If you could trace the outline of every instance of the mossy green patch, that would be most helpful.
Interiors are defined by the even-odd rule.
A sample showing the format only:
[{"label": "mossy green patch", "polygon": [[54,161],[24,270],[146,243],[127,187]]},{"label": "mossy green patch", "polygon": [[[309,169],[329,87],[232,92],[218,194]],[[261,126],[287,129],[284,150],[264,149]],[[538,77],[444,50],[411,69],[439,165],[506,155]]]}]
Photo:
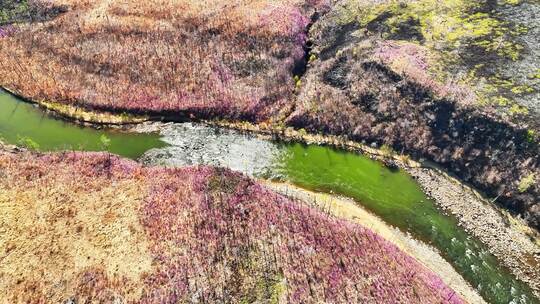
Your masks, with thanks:
[{"label": "mossy green patch", "polygon": [[364,27],[374,23],[380,23],[382,31],[387,35],[397,31],[401,24],[417,19],[419,28],[426,41],[426,45],[438,49],[444,49],[451,51],[465,44],[471,43],[510,59],[517,59],[523,47],[513,41],[512,37],[528,29],[521,27],[515,27],[499,18],[494,14],[486,12],[490,1],[479,1],[445,0],[441,1],[429,0],[422,0],[408,3],[389,1],[374,6],[370,4],[360,4],[356,1],[349,1],[341,10],[342,15],[341,20],[349,22],[353,19],[357,20]]},{"label": "mossy green patch", "polygon": [[540,69],[538,69],[537,72],[530,75],[529,74],[529,78],[534,79],[540,79]]},{"label": "mossy green patch", "polygon": [[242,304],[255,303],[260,303],[277,304],[282,302],[282,297],[286,289],[286,283],[284,278],[281,274],[277,274],[272,272],[267,275],[260,275],[254,287],[249,294],[246,295],[241,301]]},{"label": "mossy green patch", "polygon": [[8,23],[15,22],[22,16],[29,14],[30,7],[27,0],[2,0],[0,4],[0,25]]},{"label": "mossy green patch", "polygon": [[509,108],[509,113],[514,116],[517,115],[525,115],[529,114],[529,110],[525,107],[519,105],[515,103]]},{"label": "mossy green patch", "polygon": [[522,178],[518,185],[518,191],[522,193],[527,191],[531,186],[533,186],[536,180],[536,175],[533,173]]},{"label": "mossy green patch", "polygon": [[529,143],[533,143],[536,142],[538,136],[536,131],[532,130],[528,130],[526,135],[526,139]]},{"label": "mossy green patch", "polygon": [[[521,5],[522,0],[504,0],[496,2],[488,0],[473,1],[459,0],[422,0],[406,2],[390,0],[377,4],[349,0],[337,9],[338,15],[334,18],[337,23],[344,24],[353,21],[358,22],[374,39],[403,40],[421,44],[429,50],[431,55],[435,59],[430,62],[429,71],[435,80],[443,83],[449,81],[470,87],[475,93],[480,104],[495,106],[510,114],[524,114],[529,111],[514,104],[516,98],[536,93],[538,89],[518,75],[514,77],[503,76],[503,72],[508,63],[523,59],[525,47],[519,37],[528,33],[529,28],[506,18],[502,12],[504,7]],[[540,68],[535,75],[524,75],[531,79],[540,79]]]}]

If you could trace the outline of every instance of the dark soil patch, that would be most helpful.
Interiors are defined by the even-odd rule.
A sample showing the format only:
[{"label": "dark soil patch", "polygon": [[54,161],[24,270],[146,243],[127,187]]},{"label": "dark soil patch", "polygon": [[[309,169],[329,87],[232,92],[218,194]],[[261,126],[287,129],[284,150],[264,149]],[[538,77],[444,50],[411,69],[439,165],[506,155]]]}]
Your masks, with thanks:
[{"label": "dark soil patch", "polygon": [[319,56],[321,60],[326,60],[335,56],[338,50],[346,46],[350,45],[359,41],[359,39],[351,35],[351,34],[359,29],[360,25],[356,22],[352,22],[342,25],[336,25],[326,28],[321,35],[328,41],[327,45],[321,50]]},{"label": "dark soil patch", "polygon": [[347,76],[350,72],[350,66],[346,58],[342,56],[338,59],[334,65],[331,70],[327,71],[323,76],[323,82],[337,88],[344,89],[348,86]]}]

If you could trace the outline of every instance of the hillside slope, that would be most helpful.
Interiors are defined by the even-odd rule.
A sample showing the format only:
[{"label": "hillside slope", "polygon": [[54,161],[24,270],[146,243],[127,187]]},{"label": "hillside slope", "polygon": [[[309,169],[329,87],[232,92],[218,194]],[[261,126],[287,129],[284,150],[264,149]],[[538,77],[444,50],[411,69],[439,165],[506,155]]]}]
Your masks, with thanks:
[{"label": "hillside slope", "polygon": [[[395,151],[431,161],[444,167],[464,181],[485,192],[493,200],[526,219],[535,228],[540,229],[540,171],[539,116],[535,109],[539,104],[540,82],[526,78],[531,68],[515,71],[513,78],[526,80],[501,84],[503,76],[499,71],[521,63],[540,68],[540,64],[530,55],[538,46],[516,33],[514,28],[523,25],[501,20],[511,10],[534,11],[540,4],[525,2],[515,9],[509,4],[494,4],[490,1],[439,1],[421,0],[398,4],[393,1],[342,1],[312,27],[310,35],[314,46],[311,63],[303,80],[294,111],[287,121],[290,125],[310,131],[343,136],[378,147],[385,146]],[[534,19],[521,20],[535,32],[537,25]],[[493,50],[485,43],[494,43],[500,39],[501,49]]]},{"label": "hillside slope", "polygon": [[145,168],[134,163],[105,154],[72,153],[36,155],[29,153],[0,152],[0,224],[1,230],[0,302],[19,303],[83,303],[87,301],[145,303],[210,302],[244,302],[265,301],[276,303],[360,302],[365,303],[462,303],[461,299],[437,277],[401,251],[364,227],[334,218],[299,202],[289,200],[238,174],[225,170],[204,167],[179,169]]},{"label": "hillside slope", "polygon": [[325,0],[282,0],[271,2],[261,0],[209,1],[173,0],[133,1],[84,1],[57,0],[50,2],[50,9],[61,7],[68,11],[50,22],[22,26],[2,40],[0,56],[2,63],[0,84],[21,92],[33,100],[47,100],[118,112],[172,112],[181,117],[183,113],[200,117],[258,120],[267,119],[287,104],[293,94],[294,84],[291,73],[304,58],[304,46],[307,39],[306,30],[315,11],[329,9]]}]

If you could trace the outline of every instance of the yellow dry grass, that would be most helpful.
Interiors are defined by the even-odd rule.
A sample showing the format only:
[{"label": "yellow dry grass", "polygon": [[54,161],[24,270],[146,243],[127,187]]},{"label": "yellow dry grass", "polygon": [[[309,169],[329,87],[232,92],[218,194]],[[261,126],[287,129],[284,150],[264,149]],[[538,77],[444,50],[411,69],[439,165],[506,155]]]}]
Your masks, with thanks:
[{"label": "yellow dry grass", "polygon": [[93,191],[75,190],[64,182],[57,182],[53,186],[40,189],[34,186],[28,189],[0,189],[0,291],[2,303],[26,303],[45,298],[52,303],[61,303],[73,295],[80,274],[87,270],[100,269],[111,279],[128,282],[124,287],[130,297],[138,298],[141,292],[139,283],[144,274],[151,270],[151,259],[144,233],[137,217],[137,202],[141,201],[143,193],[137,183],[125,181]]}]

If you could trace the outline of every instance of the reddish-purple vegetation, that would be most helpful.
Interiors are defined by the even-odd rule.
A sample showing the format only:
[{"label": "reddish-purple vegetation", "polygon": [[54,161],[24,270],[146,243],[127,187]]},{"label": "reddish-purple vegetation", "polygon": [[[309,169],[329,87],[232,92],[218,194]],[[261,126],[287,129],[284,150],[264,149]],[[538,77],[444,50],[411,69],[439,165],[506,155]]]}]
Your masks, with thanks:
[{"label": "reddish-purple vegetation", "polygon": [[59,0],[54,3],[70,6],[68,12],[40,26],[26,27],[10,39],[3,40],[0,46],[0,84],[13,89],[34,100],[48,100],[109,111],[157,112],[182,112],[200,117],[215,117],[261,121],[278,112],[289,103],[294,91],[293,71],[297,63],[303,61],[307,28],[312,14],[329,8],[329,0],[283,0],[270,2],[259,0],[216,1],[201,2],[188,0],[178,1],[165,0],[145,1],[81,1]]},{"label": "reddish-purple vegetation", "polygon": [[[142,291],[136,303],[219,302],[252,302],[265,299],[278,303],[462,303],[461,299],[435,275],[396,247],[362,226],[338,219],[301,203],[285,198],[241,175],[227,170],[204,167],[179,169],[143,168],[134,163],[102,154],[67,153],[38,156],[5,154],[0,154],[0,189],[16,187],[23,183],[30,188],[39,185],[34,181],[51,182],[46,188],[53,192],[55,187],[77,187],[89,192],[98,191],[100,181],[118,186],[118,196],[124,195],[121,185],[136,183],[143,189],[142,200],[135,203],[148,248],[152,259],[152,270],[144,274],[139,284]],[[117,275],[111,276],[96,265],[77,275],[73,294],[65,294],[66,298],[102,301],[127,297],[125,286],[133,286],[127,279]],[[37,290],[36,294],[46,295],[48,290]],[[1,294],[10,294],[9,289]]]},{"label": "reddish-purple vegetation", "polygon": [[11,36],[15,33],[15,27],[14,27],[11,25],[8,25],[4,26],[0,26],[0,39],[3,38],[5,38]]}]

